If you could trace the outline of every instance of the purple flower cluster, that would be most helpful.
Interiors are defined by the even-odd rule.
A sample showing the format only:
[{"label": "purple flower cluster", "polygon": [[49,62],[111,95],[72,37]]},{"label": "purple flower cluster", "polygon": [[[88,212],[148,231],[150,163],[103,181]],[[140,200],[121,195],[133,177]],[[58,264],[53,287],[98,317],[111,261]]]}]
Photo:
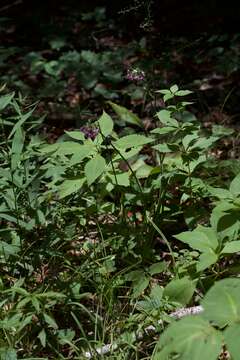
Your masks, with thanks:
[{"label": "purple flower cluster", "polygon": [[140,82],[145,80],[145,72],[137,68],[134,69],[130,68],[127,70],[126,79],[127,79],[131,81],[133,81]]},{"label": "purple flower cluster", "polygon": [[80,131],[84,134],[86,139],[89,139],[94,140],[98,134],[99,133],[99,129],[95,127],[88,126],[86,125],[87,126],[82,126],[80,129]]}]

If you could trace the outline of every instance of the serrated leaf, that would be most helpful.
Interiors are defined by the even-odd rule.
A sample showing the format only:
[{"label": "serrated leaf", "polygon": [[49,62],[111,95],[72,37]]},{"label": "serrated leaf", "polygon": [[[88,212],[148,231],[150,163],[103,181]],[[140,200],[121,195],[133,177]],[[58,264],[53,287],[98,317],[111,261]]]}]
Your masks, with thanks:
[{"label": "serrated leaf", "polygon": [[139,127],[143,127],[143,125],[141,121],[138,116],[133,113],[125,108],[110,101],[108,101],[108,103],[119,117],[122,121],[128,123],[139,126]]},{"label": "serrated leaf", "polygon": [[121,149],[127,149],[129,148],[142,146],[155,140],[151,138],[143,135],[133,134],[132,135],[128,135],[121,138],[114,142],[114,146]]},{"label": "serrated leaf", "polygon": [[86,163],[84,171],[86,176],[87,180],[89,186],[100,176],[102,175],[106,168],[106,162],[104,158],[101,155],[97,154],[96,156]]},{"label": "serrated leaf", "polygon": [[58,189],[59,193],[59,198],[61,199],[74,193],[81,189],[83,185],[86,180],[85,177],[81,177],[81,178],[70,179],[63,181],[63,182],[59,187]]},{"label": "serrated leaf", "polygon": [[163,296],[167,298],[168,298],[169,301],[181,303],[179,304],[184,305],[188,304],[192,297],[195,289],[195,286],[192,281],[185,277],[186,278],[179,279],[175,279],[168,283],[164,289]]},{"label": "serrated leaf", "polygon": [[173,357],[170,356],[178,354],[177,359],[182,360],[200,360],[204,359],[211,360],[216,360],[221,352],[222,344],[222,336],[220,332],[216,330],[205,320],[198,317],[191,316],[180,320],[169,325],[169,326],[160,337],[160,339],[157,345],[156,350],[153,356],[153,360],[168,360]]},{"label": "serrated leaf", "polygon": [[203,316],[207,319],[220,327],[225,326],[234,322],[240,322],[240,279],[234,278],[226,278],[228,279],[221,280],[214,284],[207,293],[201,303],[204,309]]},{"label": "serrated leaf", "polygon": [[100,127],[100,133],[104,136],[102,137],[106,137],[112,133],[113,129],[113,122],[110,116],[104,111],[103,112],[103,113],[99,120],[98,121],[99,129]]}]

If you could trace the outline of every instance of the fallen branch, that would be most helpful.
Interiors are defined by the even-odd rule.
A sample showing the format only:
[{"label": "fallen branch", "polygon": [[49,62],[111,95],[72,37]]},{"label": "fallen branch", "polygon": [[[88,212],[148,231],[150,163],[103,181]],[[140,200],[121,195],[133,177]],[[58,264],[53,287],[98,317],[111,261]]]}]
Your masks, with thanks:
[{"label": "fallen branch", "polygon": [[[188,308],[181,308],[175,311],[169,315],[171,317],[177,319],[179,319],[186,316],[199,314],[203,312],[203,308],[200,304],[200,306],[196,306]],[[117,349],[119,345],[120,344],[114,343],[112,344],[108,344],[101,347],[97,348],[92,351],[86,352],[84,354],[85,358],[90,359],[96,354],[99,355],[105,355]],[[152,332],[156,332],[156,329],[152,324],[144,329],[144,332],[147,333]],[[143,337],[143,333],[141,332],[136,335],[136,340],[141,340]],[[162,324],[162,320],[159,320],[158,324]]]}]

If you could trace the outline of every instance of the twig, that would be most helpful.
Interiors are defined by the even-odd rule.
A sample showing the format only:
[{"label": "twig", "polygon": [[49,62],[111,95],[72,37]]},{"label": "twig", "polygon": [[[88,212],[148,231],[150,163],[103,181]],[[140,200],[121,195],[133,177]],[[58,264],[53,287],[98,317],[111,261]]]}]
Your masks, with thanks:
[{"label": "twig", "polygon": [[14,6],[18,5],[22,3],[22,0],[17,0],[11,4],[4,6],[1,8],[0,7],[0,12],[3,12]]},{"label": "twig", "polygon": [[[203,312],[203,308],[200,304],[200,306],[196,306],[188,308],[181,308],[175,311],[169,315],[171,317],[176,319],[180,319],[183,317],[191,315],[195,315],[199,314]],[[117,349],[119,345],[120,344],[114,343],[112,344],[108,344],[103,346],[99,348],[97,348],[92,351],[86,352],[84,353],[84,357],[87,359],[91,359],[93,358],[95,354],[100,355],[105,355]],[[152,324],[144,329],[144,332],[147,333],[152,332],[156,332],[156,329]],[[143,337],[143,333],[141,332],[136,335],[136,340],[141,340]],[[158,323],[161,324],[163,320],[159,320]]]}]

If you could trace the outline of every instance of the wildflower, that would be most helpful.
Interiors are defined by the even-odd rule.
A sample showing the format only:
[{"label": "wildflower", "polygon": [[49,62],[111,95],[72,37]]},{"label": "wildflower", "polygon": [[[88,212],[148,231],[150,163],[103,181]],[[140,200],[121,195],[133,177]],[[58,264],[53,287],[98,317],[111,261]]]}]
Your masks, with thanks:
[{"label": "wildflower", "polygon": [[86,125],[87,126],[82,126],[80,129],[80,131],[84,134],[86,139],[89,139],[94,140],[98,134],[99,133],[99,129],[95,127],[88,126]]},{"label": "wildflower", "polygon": [[127,70],[126,79],[127,79],[131,81],[133,81],[140,82],[145,80],[145,73],[144,71],[137,68],[133,69],[128,68],[130,69]]}]

